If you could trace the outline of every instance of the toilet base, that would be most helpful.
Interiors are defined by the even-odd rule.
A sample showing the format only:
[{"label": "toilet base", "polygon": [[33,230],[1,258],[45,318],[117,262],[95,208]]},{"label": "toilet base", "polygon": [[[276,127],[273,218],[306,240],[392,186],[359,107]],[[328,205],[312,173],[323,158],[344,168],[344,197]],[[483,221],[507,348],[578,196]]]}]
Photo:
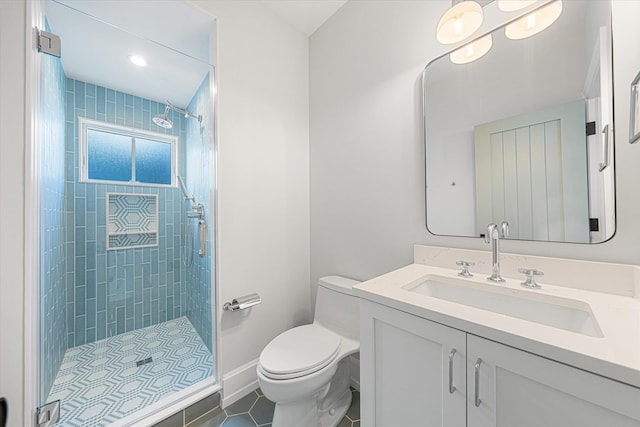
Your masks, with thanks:
[{"label": "toilet base", "polygon": [[345,415],[351,405],[352,399],[351,389],[347,388],[339,399],[337,399],[331,407],[319,412],[318,427],[336,427]]},{"label": "toilet base", "polygon": [[[274,427],[336,427],[344,416],[351,404],[352,394],[349,387],[350,381],[348,357],[339,362],[335,373],[329,382],[314,394],[306,398],[285,402],[276,402],[272,425]],[[270,398],[264,388],[266,398]]]},{"label": "toilet base", "polygon": [[332,405],[323,410],[319,410],[315,401],[309,401],[303,405],[298,401],[293,404],[281,403],[276,403],[272,424],[275,427],[336,427],[345,415],[351,405],[352,399],[351,389],[347,388],[338,399],[335,400]]}]

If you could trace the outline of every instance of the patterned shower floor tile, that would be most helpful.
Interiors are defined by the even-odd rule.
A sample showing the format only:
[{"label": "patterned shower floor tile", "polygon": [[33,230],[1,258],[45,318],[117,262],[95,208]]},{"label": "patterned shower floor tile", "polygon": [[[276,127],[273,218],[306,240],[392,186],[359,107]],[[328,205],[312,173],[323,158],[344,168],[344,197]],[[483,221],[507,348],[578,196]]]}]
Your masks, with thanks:
[{"label": "patterned shower floor tile", "polygon": [[[67,350],[46,402],[61,400],[61,413],[60,426],[71,427],[94,427],[105,426],[163,398],[168,394],[183,389],[213,375],[213,362],[211,354],[186,316],[173,320],[76,347]],[[150,358],[150,362],[138,365],[139,362]]]}]

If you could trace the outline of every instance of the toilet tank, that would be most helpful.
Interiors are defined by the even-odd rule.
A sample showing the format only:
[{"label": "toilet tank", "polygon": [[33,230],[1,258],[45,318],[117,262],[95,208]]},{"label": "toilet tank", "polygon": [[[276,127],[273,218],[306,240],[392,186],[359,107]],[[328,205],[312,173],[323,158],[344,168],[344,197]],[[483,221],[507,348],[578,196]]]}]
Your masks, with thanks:
[{"label": "toilet tank", "polygon": [[319,279],[316,301],[314,323],[317,323],[343,336],[359,341],[359,299],[352,294],[352,287],[360,283],[359,281],[338,276],[327,276]]}]

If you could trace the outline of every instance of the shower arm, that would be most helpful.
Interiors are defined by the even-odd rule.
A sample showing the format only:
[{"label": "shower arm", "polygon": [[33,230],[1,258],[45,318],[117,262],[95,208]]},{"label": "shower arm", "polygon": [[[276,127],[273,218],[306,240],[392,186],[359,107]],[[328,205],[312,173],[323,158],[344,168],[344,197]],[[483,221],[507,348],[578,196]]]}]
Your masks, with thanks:
[{"label": "shower arm", "polygon": [[184,196],[185,200],[191,200],[194,204],[196,200],[194,195],[189,195],[183,180],[181,176],[177,176],[179,184]]},{"label": "shower arm", "polygon": [[198,120],[198,122],[202,122],[202,115],[196,115],[192,113],[185,109],[180,108],[175,106],[168,101],[166,101],[166,106],[171,109],[177,112],[185,115],[185,117],[189,117],[194,118]]}]

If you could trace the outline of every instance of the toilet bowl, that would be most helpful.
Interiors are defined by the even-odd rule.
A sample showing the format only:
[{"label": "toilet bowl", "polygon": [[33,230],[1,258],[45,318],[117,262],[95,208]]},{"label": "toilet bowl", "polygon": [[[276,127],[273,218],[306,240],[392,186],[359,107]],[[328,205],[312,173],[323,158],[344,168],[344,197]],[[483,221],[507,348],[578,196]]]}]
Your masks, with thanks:
[{"label": "toilet bowl", "polygon": [[359,303],[357,297],[352,295],[351,290],[358,281],[337,276],[328,276],[320,279],[317,293],[314,323],[297,327],[284,332],[272,340],[261,353],[257,369],[258,381],[264,396],[276,403],[272,427],[335,427],[343,417],[351,403],[349,356],[359,351]]}]

